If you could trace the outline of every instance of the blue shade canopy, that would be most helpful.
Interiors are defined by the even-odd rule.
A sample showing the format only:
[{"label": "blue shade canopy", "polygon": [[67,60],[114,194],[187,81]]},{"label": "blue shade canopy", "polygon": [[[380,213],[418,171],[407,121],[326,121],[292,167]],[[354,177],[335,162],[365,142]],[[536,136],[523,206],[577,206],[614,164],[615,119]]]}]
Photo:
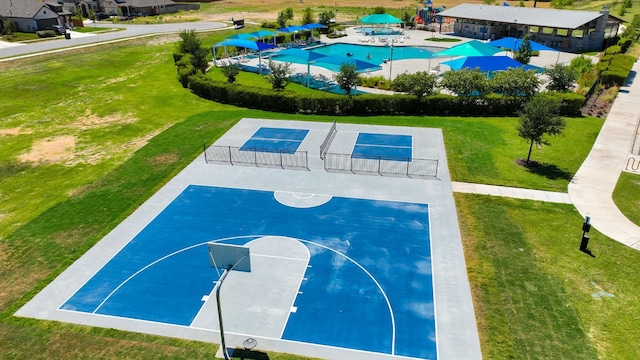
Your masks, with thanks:
[{"label": "blue shade canopy", "polygon": [[287,27],[286,27],[278,29],[278,31],[286,33],[292,33],[298,31],[303,31],[308,30],[308,29],[302,26],[289,26]]},{"label": "blue shade canopy", "polygon": [[506,2],[504,0],[502,5],[505,6],[511,6]]},{"label": "blue shade canopy", "polygon": [[337,65],[348,64],[352,64],[356,66],[356,71],[371,71],[380,70],[381,66],[379,65],[356,59],[344,56],[337,56],[334,55],[330,56],[326,56],[315,61],[317,62]]},{"label": "blue shade canopy", "polygon": [[458,45],[452,47],[446,50],[444,50],[433,55],[434,56],[490,56],[502,51],[494,46],[487,44],[477,40],[474,40]]},{"label": "blue shade canopy", "polygon": [[316,60],[320,58],[326,57],[326,55],[311,51],[307,50],[304,50],[296,48],[290,48],[278,52],[277,54],[274,54],[273,59],[277,61],[279,56],[288,56],[293,57],[304,60],[308,63],[312,61]]},{"label": "blue shade canopy", "polygon": [[254,50],[261,51],[269,49],[277,48],[277,46],[260,42],[253,41],[241,39],[229,39],[231,40],[226,40],[216,44],[219,45],[240,47],[249,49]]},{"label": "blue shade canopy", "polygon": [[251,34],[243,33],[238,33],[240,34],[230,35],[232,36],[227,36],[226,39],[243,39],[245,40],[250,39],[254,39],[258,37]]},{"label": "blue shade canopy", "polygon": [[361,18],[360,19],[361,22],[367,24],[396,24],[403,23],[403,21],[389,14],[372,14],[365,17]]},{"label": "blue shade canopy", "polygon": [[[496,40],[490,41],[489,44],[496,47],[501,48],[506,48],[510,50],[518,50],[522,44],[522,39],[510,37],[506,37]],[[536,42],[530,40],[532,51],[540,51],[544,50],[553,51],[557,51],[554,49]]]},{"label": "blue shade canopy", "polygon": [[308,30],[320,28],[327,28],[327,26],[317,23],[312,23],[308,24],[302,25],[302,27]]},{"label": "blue shade canopy", "polygon": [[477,68],[481,71],[486,72],[506,70],[510,68],[524,67],[523,64],[507,56],[470,56],[443,62],[441,64],[449,66],[453,70],[466,69],[473,69]]},{"label": "blue shade canopy", "polygon": [[259,30],[249,34],[256,38],[260,38],[269,37],[275,35],[276,33],[272,31],[266,30]]}]

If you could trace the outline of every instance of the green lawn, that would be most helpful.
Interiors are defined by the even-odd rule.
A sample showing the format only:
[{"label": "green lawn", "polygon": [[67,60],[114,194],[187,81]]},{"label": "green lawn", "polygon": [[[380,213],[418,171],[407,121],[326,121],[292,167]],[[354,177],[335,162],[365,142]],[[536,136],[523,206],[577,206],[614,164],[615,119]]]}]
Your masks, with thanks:
[{"label": "green lawn", "polygon": [[484,358],[491,359],[635,359],[640,358],[640,348],[633,346],[640,337],[640,318],[637,305],[640,300],[640,278],[636,265],[640,260],[640,252],[611,240],[592,229],[589,247],[595,259],[579,251],[582,218],[571,205],[556,204],[472,195],[456,194],[456,201],[459,211],[467,264],[474,300],[476,313],[480,315],[479,326]]},{"label": "green lawn", "polygon": [[[5,91],[0,94],[0,340],[0,358],[213,358],[216,345],[14,317],[13,313],[135,209],[200,153],[203,144],[210,144],[243,117],[328,121],[334,117],[268,113],[223,105],[199,99],[179,85],[171,54],[176,46],[160,37],[155,37],[0,64]],[[456,195],[485,358],[580,358],[627,359],[640,357],[640,349],[628,345],[638,338],[639,291],[638,254],[592,231],[591,249],[596,256],[595,260],[577,251],[581,218],[571,206],[509,200],[470,195]],[[531,158],[544,164],[534,173],[515,164],[515,159],[526,156],[528,144],[517,136],[515,118],[397,117],[344,117],[338,122],[435,127],[443,128],[450,171],[454,180],[563,191],[587,154],[603,122],[594,118],[568,119],[564,136],[551,139],[552,146],[534,150]],[[596,301],[591,295],[599,286],[616,296]],[[293,355],[269,354],[271,359],[299,359]]]},{"label": "green lawn", "polygon": [[622,172],[618,181],[612,197],[619,209],[626,217],[640,227],[640,175],[626,172]]}]

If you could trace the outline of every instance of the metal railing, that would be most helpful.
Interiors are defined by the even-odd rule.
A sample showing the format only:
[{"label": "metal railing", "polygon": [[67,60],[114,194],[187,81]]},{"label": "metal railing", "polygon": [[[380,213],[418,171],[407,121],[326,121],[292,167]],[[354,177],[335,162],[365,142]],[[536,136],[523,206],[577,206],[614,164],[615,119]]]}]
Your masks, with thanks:
[{"label": "metal railing", "polygon": [[324,159],[324,167],[327,172],[346,172],[367,174],[390,175],[427,178],[438,178],[438,159],[432,159],[400,158],[378,157],[354,157],[348,154],[326,153]]},{"label": "metal railing", "polygon": [[333,140],[337,132],[336,121],[335,119],[331,127],[327,136],[324,140],[320,147],[320,158],[323,159],[329,148],[331,143]]},{"label": "metal railing", "polygon": [[205,144],[204,149],[205,162],[210,163],[218,163],[236,165],[251,165],[261,167],[279,167],[283,169],[304,169],[309,170],[308,163],[308,156],[306,151],[297,151],[293,153],[263,149],[252,149],[242,150],[238,147],[228,146],[211,146],[207,148]]}]

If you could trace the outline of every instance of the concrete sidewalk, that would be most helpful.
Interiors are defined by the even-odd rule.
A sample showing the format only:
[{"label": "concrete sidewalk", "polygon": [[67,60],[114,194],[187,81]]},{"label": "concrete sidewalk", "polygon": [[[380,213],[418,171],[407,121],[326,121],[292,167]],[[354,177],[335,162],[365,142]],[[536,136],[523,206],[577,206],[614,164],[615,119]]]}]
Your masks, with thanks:
[{"label": "concrete sidewalk", "polygon": [[612,194],[621,172],[624,168],[632,148],[636,131],[640,125],[640,108],[637,103],[637,98],[640,93],[640,79],[635,79],[640,70],[640,63],[636,62],[626,83],[620,90],[596,141],[591,151],[569,184],[567,193],[552,192],[490,185],[452,182],[453,192],[481,194],[560,203],[573,204],[582,216],[590,216],[592,226],[605,235],[627,246],[640,250],[640,227],[631,222],[617,207],[612,198]]},{"label": "concrete sidewalk", "polygon": [[454,192],[463,193],[469,193],[496,196],[509,197],[514,198],[549,202],[571,204],[571,201],[567,193],[545,191],[510,187],[490,185],[458,182],[452,182],[452,188]]},{"label": "concrete sidewalk", "polygon": [[636,130],[639,124],[640,114],[640,106],[638,106],[638,97],[640,93],[640,79],[636,78],[640,70],[640,63],[636,62],[633,67],[632,72],[625,84],[620,90],[595,143],[590,153],[570,183],[568,189],[569,197],[582,216],[591,216],[592,226],[605,235],[619,242],[640,251],[640,227],[631,222],[618,209],[612,198],[612,193],[616,185],[621,172],[624,168],[632,147]]}]

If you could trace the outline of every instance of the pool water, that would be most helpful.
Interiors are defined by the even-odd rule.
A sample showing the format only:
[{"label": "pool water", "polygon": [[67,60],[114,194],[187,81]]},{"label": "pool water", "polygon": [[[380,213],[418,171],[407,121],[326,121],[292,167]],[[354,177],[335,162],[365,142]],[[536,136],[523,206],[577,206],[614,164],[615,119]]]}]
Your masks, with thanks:
[{"label": "pool water", "polygon": [[[428,59],[436,52],[443,49],[432,47],[433,48],[425,47],[409,46],[393,45],[393,54],[391,54],[391,46],[379,46],[355,44],[337,43],[327,45],[308,49],[314,52],[329,56],[347,56],[351,58],[375,64],[380,65],[392,58],[393,60],[416,59]],[[301,64],[307,64],[306,60],[288,56],[278,56],[277,60]],[[339,65],[325,63],[318,61],[312,61],[312,65],[322,67],[334,71],[339,71]]]},{"label": "pool water", "polygon": [[[391,59],[391,46],[377,46],[357,44],[337,43],[314,48],[311,51],[326,55],[348,56],[350,53],[352,58],[380,65],[386,60]],[[435,48],[420,47],[412,46],[405,46],[393,45],[393,60],[416,59],[428,59],[436,52]]]}]

